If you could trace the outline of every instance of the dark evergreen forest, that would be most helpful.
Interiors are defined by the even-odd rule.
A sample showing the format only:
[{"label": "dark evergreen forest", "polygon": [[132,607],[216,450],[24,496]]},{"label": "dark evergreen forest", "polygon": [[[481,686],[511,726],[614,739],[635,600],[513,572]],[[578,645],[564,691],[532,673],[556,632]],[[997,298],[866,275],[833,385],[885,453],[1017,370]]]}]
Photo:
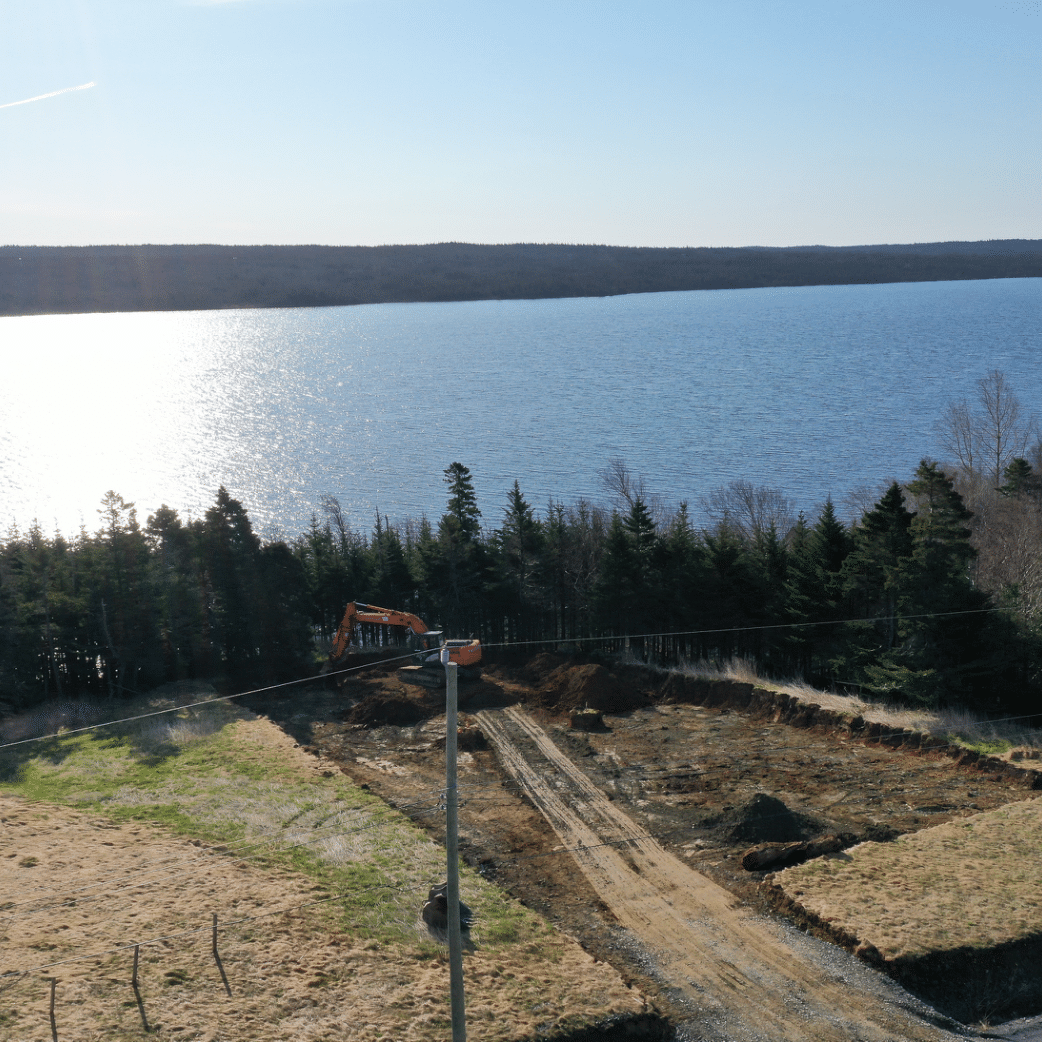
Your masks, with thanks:
[{"label": "dark evergreen forest", "polygon": [[371,531],[353,530],[333,498],[296,539],[266,542],[258,537],[243,506],[222,487],[203,517],[186,520],[164,505],[140,523],[135,506],[110,490],[101,501],[98,530],[71,537],[13,530],[0,542],[0,697],[10,711],[53,697],[130,696],[178,678],[206,678],[226,692],[316,675],[348,600],[413,611],[449,636],[482,638],[488,661],[541,648],[566,644],[591,655],[626,651],[654,663],[750,657],[768,676],[798,677],[920,707],[965,706],[986,713],[1035,715],[1042,683],[1042,480],[1036,429],[1022,419],[1002,373],[980,380],[980,400],[950,405],[943,432],[956,461],[946,469],[927,459],[905,483],[894,483],[852,523],[843,523],[829,500],[816,517],[792,516],[782,494],[736,481],[701,504],[708,521],[696,527],[686,504],[664,511],[620,459],[601,475],[615,506],[554,502],[537,514],[517,484],[504,492],[501,517],[482,518],[468,467],[456,461],[445,469],[446,505],[441,518],[392,524],[378,516]]},{"label": "dark evergreen forest", "polygon": [[705,289],[957,280],[1042,276],[1042,240],[997,240],[993,241],[847,247],[640,248],[554,244],[481,245],[458,243],[369,247],[170,245],[62,247],[0,246],[0,315],[343,305],[369,303],[548,298]]}]

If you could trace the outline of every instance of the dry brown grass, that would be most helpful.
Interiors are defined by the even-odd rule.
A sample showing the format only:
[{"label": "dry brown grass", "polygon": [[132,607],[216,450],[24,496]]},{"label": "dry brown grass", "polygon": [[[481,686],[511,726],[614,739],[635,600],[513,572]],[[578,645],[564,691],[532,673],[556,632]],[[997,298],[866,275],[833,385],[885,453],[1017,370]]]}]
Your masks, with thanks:
[{"label": "dry brown grass", "polygon": [[1042,933],[1042,860],[1038,857],[1042,820],[1042,798],[1035,798],[903,836],[890,843],[865,843],[839,854],[780,871],[774,879],[792,899],[827,923],[875,946],[886,959],[964,948],[988,948]]},{"label": "dry brown grass", "polygon": [[934,711],[916,710],[895,703],[871,702],[855,696],[820,690],[801,680],[781,682],[764,678],[757,671],[754,663],[744,659],[733,659],[723,664],[695,663],[688,668],[695,675],[733,680],[784,692],[806,703],[814,703],[832,711],[897,728],[902,728],[931,735],[950,742],[954,741],[1004,757],[1038,759],[1042,753],[1042,735],[1036,730],[1026,727],[1018,720],[1000,721],[984,719],[966,710],[946,709]]}]

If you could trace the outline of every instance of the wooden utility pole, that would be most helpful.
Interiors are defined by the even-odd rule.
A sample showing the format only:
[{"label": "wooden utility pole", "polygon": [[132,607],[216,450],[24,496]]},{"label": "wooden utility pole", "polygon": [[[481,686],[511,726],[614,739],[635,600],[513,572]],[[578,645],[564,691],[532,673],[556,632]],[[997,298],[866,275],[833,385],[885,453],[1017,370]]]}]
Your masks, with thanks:
[{"label": "wooden utility pole", "polygon": [[452,1042],[465,1042],[466,1036],[459,887],[458,818],[457,757],[458,715],[458,664],[449,661],[447,648],[441,652],[446,672],[446,776],[447,922],[449,946]]}]

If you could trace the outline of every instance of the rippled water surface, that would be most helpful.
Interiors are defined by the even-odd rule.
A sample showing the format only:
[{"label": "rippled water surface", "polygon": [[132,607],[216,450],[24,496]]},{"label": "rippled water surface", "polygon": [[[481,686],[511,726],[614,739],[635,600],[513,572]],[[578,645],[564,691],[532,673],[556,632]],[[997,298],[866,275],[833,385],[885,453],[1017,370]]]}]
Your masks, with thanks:
[{"label": "rippled water surface", "polygon": [[698,292],[561,300],[365,306],[336,308],[0,318],[0,529],[38,519],[45,530],[96,529],[99,499],[110,488],[136,503],[142,521],[162,503],[199,517],[221,483],[246,504],[260,532],[296,535],[328,494],[337,496],[357,526],[370,527],[377,509],[394,520],[440,515],[446,501],[441,471],[456,459],[471,468],[486,522],[497,526],[513,480],[540,510],[552,498],[607,500],[598,471],[619,456],[669,503],[691,502],[739,477],[780,489],[810,512],[830,493],[838,502],[852,489],[910,475],[920,458],[940,454],[934,427],[945,402],[972,394],[974,382],[994,367],[1004,371],[1029,411],[1042,406],[1042,279]]}]

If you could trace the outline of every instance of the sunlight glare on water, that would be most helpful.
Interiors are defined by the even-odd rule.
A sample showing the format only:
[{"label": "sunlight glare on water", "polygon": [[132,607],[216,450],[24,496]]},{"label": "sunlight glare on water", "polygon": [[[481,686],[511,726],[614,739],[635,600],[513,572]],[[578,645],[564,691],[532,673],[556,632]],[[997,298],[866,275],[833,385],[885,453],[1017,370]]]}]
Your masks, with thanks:
[{"label": "sunlight glare on water", "polygon": [[940,455],[935,427],[946,401],[973,394],[974,382],[992,368],[1003,369],[1029,412],[1042,398],[1040,279],[650,294],[624,297],[266,310],[44,316],[0,319],[5,378],[0,385],[0,531],[38,519],[45,531],[97,530],[99,500],[109,488],[136,503],[141,523],[162,504],[201,517],[222,484],[245,504],[259,532],[295,536],[329,493],[339,498],[353,524],[369,530],[378,511],[396,521],[441,516],[446,494],[441,472],[456,459],[471,468],[485,523],[497,527],[513,480],[541,514],[550,500],[609,499],[598,473],[619,456],[670,506],[687,499],[697,519],[700,497],[739,478],[780,490],[813,515],[825,497],[910,476],[921,457]]}]

